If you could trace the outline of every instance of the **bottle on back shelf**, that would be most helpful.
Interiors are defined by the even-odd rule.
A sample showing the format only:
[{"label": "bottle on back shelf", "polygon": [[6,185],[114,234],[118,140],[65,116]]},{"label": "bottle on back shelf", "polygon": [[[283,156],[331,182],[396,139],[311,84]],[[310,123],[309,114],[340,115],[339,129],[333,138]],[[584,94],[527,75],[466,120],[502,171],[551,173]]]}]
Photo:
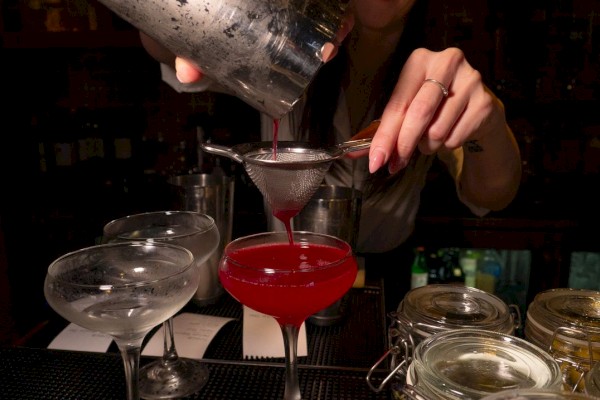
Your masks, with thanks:
[{"label": "bottle on back shelf", "polygon": [[428,283],[429,270],[427,266],[427,262],[426,258],[425,249],[423,246],[418,246],[420,247],[415,248],[415,257],[412,264],[411,271],[411,289],[427,285]]},{"label": "bottle on back shelf", "polygon": [[441,284],[445,282],[445,277],[443,267],[440,261],[439,254],[439,250],[437,251],[433,251],[429,253],[427,260],[428,272],[429,270],[428,277],[428,284]]},{"label": "bottle on back shelf", "polygon": [[443,264],[443,268],[445,276],[445,282],[455,284],[465,284],[465,275],[459,261],[459,249],[454,247],[449,247],[451,248],[446,248],[441,251],[441,263]]},{"label": "bottle on back shelf", "polygon": [[479,261],[481,257],[479,250],[475,249],[466,248],[461,250],[460,255],[460,265],[464,273],[465,279],[465,285],[469,287],[476,287],[476,277],[478,265]]},{"label": "bottle on back shelf", "polygon": [[485,249],[482,259],[478,266],[476,277],[476,284],[478,288],[492,294],[494,294],[496,290],[496,286],[501,276],[503,266],[498,252],[494,249]]}]

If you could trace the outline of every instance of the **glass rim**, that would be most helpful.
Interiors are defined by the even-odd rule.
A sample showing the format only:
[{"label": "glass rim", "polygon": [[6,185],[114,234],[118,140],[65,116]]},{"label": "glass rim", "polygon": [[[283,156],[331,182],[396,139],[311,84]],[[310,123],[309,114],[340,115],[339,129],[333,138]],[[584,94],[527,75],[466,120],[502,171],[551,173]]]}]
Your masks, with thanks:
[{"label": "glass rim", "polygon": [[[194,211],[182,210],[165,210],[161,211],[156,211],[146,212],[128,215],[114,219],[106,223],[103,227],[103,235],[123,240],[136,241],[155,241],[174,240],[197,234],[202,234],[216,228],[217,226],[215,219],[208,214]],[[199,229],[193,232],[192,232],[165,237],[147,236],[142,236],[134,238],[126,236],[122,233],[113,234],[109,230],[118,224],[154,216],[161,216],[190,215],[197,216],[208,221],[207,226],[194,226]],[[136,230],[143,229],[138,226],[135,226]],[[127,230],[127,234],[131,231]]]},{"label": "glass rim", "polygon": [[[161,242],[131,241],[101,244],[85,247],[63,254],[50,263],[47,269],[47,276],[51,276],[54,280],[64,285],[68,285],[73,287],[90,288],[96,288],[101,291],[112,290],[120,290],[135,287],[140,287],[149,286],[161,281],[167,280],[187,272],[191,268],[195,267],[193,254],[189,250],[182,246],[169,243]],[[115,247],[160,247],[167,248],[181,252],[182,251],[188,255],[188,261],[184,268],[156,279],[133,282],[129,282],[121,284],[84,284],[62,279],[56,273],[57,265],[67,259],[92,250],[111,248]]]},{"label": "glass rim", "polygon": [[[503,333],[512,334],[515,328],[514,316],[511,312],[509,305],[497,296],[479,289],[475,288],[450,284],[431,284],[410,290],[399,304],[396,311],[398,319],[402,320],[411,321],[419,326],[432,328],[430,333],[434,333],[440,330],[450,330],[460,328],[467,328],[484,329]],[[440,299],[445,299],[450,303],[446,306],[438,303]],[[453,311],[452,315],[444,314]],[[480,316],[475,320],[474,315]]]},{"label": "glass rim", "polygon": [[[253,246],[263,246],[278,243],[284,243],[289,244],[288,231],[270,231],[252,234],[236,238],[226,245],[223,251],[222,259],[227,259],[229,263],[235,264],[237,267],[252,270],[259,270],[268,269],[274,272],[287,274],[317,271],[334,267],[343,263],[349,258],[354,256],[353,249],[347,241],[335,236],[327,234],[308,231],[291,231],[294,238],[294,246],[300,245],[307,242],[296,242],[296,234],[307,236],[318,237],[333,241],[343,246],[338,248],[346,253],[343,256],[336,260],[321,265],[303,269],[297,269],[265,267],[258,267],[241,263],[230,255],[240,243],[263,237],[270,237],[274,236],[283,238],[282,240],[274,241],[267,241],[254,243]],[[318,245],[322,245],[325,243],[316,243],[308,242],[308,244]]]},{"label": "glass rim", "polygon": [[[553,288],[537,293],[530,305],[527,313],[528,318],[535,320],[541,325],[550,331],[563,326],[582,328],[596,333],[600,333],[600,320],[597,316],[597,312],[595,306],[600,300],[600,291],[590,289],[574,288]],[[572,308],[576,305],[580,305],[583,301],[589,308],[582,311]],[[558,309],[551,307],[555,303],[560,304],[562,308]],[[596,311],[595,315],[590,312]]]}]

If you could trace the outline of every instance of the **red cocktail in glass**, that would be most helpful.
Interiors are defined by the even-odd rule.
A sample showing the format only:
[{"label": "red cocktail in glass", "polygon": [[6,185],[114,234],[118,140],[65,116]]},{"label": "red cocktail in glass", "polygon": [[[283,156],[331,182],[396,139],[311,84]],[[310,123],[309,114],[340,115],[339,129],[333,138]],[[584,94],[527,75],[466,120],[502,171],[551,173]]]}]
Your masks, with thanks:
[{"label": "red cocktail in glass", "polygon": [[349,243],[333,236],[309,232],[293,232],[293,244],[290,244],[287,232],[267,232],[248,236],[237,239],[228,244],[224,250],[219,269],[219,277],[225,289],[235,298],[243,304],[257,311],[274,317],[281,327],[285,343],[286,371],[285,400],[300,399],[300,394],[297,370],[297,341],[299,329],[306,318],[340,299],[352,286],[357,274],[357,265]]}]

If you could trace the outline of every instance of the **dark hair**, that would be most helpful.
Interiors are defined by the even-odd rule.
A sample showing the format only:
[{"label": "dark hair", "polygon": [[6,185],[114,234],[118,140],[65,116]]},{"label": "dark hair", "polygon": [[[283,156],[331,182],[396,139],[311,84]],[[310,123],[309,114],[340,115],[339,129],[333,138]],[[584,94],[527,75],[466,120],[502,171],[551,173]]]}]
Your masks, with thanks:
[{"label": "dark hair", "polygon": [[[333,130],[333,117],[336,109],[343,77],[348,67],[348,56],[344,45],[339,48],[338,54],[330,61],[324,65],[309,86],[306,93],[307,100],[300,125],[300,136],[307,138],[310,143],[320,146],[333,145],[335,138]],[[407,18],[403,33],[396,49],[390,60],[390,64],[384,80],[384,89],[377,98],[375,108],[377,116],[381,114],[394,88],[401,70],[406,60],[413,50],[423,45],[425,34],[425,19],[428,0],[416,0]],[[386,176],[373,176],[373,186],[382,186],[374,181],[386,180],[388,175],[383,167],[380,174]]]}]

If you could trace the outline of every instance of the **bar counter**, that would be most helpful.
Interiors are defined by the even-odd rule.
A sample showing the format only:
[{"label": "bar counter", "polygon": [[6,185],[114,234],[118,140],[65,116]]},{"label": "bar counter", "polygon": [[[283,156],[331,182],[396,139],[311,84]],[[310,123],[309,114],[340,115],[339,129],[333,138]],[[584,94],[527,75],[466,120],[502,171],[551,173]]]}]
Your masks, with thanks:
[{"label": "bar counter", "polygon": [[[299,376],[303,399],[391,399],[390,392],[374,393],[365,382],[368,371],[387,349],[387,324],[383,303],[383,290],[378,285],[351,289],[342,302],[346,317],[335,325],[322,327],[307,323],[308,357],[299,357]],[[125,380],[122,360],[113,342],[107,353],[97,353],[51,350],[39,345],[51,340],[55,332],[49,326],[24,346],[0,349],[0,397],[10,399],[78,399],[121,399],[125,397]],[[222,328],[208,347],[203,359],[210,371],[210,377],[206,386],[187,399],[233,400],[238,399],[282,399],[284,390],[284,359],[262,359],[250,360],[242,358],[242,306],[226,294],[217,305],[199,308],[191,303],[181,312],[196,312],[235,319]],[[376,385],[389,373],[384,368],[375,372],[371,379]],[[141,364],[153,361],[152,357],[142,357]]]}]

